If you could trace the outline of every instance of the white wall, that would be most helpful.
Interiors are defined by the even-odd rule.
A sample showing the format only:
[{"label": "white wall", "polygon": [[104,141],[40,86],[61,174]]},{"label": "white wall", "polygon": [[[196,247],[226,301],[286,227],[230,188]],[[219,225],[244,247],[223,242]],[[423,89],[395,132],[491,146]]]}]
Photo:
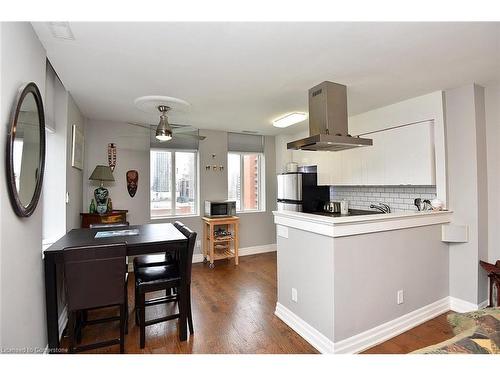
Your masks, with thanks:
[{"label": "white wall", "polygon": [[43,192],[43,238],[46,245],[54,242],[66,233],[66,206],[64,193],[66,184],[66,165],[60,161],[65,160],[66,156],[67,107],[67,102],[68,94],[61,82],[55,78],[53,91],[54,97],[54,119],[55,132],[46,132],[46,161]]},{"label": "white wall", "polygon": [[[31,348],[44,349],[47,343],[45,317],[45,299],[43,270],[41,252],[43,199],[40,200],[37,208],[31,217],[22,219],[14,214],[8,197],[4,163],[0,163],[0,204],[2,215],[0,226],[0,284],[1,296],[0,327],[2,348]],[[34,81],[38,86],[43,98],[45,94],[45,80],[46,54],[30,23],[0,23],[1,88],[0,93],[0,123],[2,127],[0,134],[1,155],[5,155],[6,137],[10,121],[9,116],[20,88],[29,81]]]},{"label": "white wall", "polygon": [[486,221],[488,216],[485,171],[486,167],[486,146],[484,112],[484,97],[482,88],[474,84],[470,84],[465,86],[445,91],[447,155],[448,163],[449,208],[453,211],[453,224],[465,224],[469,226],[469,241],[465,243],[450,244],[450,296],[476,304],[482,303],[486,298],[486,283],[485,274],[480,268],[478,263],[480,259],[486,260],[485,253],[487,246],[487,228]]},{"label": "white wall", "polygon": [[[449,295],[448,269],[448,246],[441,241],[441,225],[430,225],[428,226],[338,238],[334,242],[334,253],[335,342],[355,335],[428,305]],[[404,290],[404,304],[397,305],[397,290]]]},{"label": "white wall", "polygon": [[500,83],[485,86],[485,104],[486,126],[488,185],[488,202],[489,206],[488,215],[488,258],[490,262],[494,262],[500,259],[500,164]]},{"label": "white wall", "polygon": [[[128,209],[128,219],[131,224],[141,224],[151,222],[149,208],[149,188],[150,184],[149,147],[150,138],[148,130],[121,123],[89,120],[86,125],[85,156],[85,166],[83,178],[83,210],[87,212],[96,185],[87,180],[96,165],[101,164],[107,165],[107,144],[112,142],[117,144],[117,161],[114,173],[115,182],[107,184],[113,204],[114,209]],[[266,212],[258,213],[240,213],[240,247],[246,247],[273,244],[275,240],[275,228],[271,211],[276,208],[275,175],[275,156],[274,137],[266,137],[265,141],[266,181]],[[200,130],[200,134],[208,137],[199,145],[200,171],[200,213],[205,199],[227,199],[227,168],[220,172],[206,171],[204,166],[208,164],[214,164],[211,155],[216,154],[216,164],[227,166],[227,133],[222,131]],[[130,198],[126,186],[126,170],[135,169],[139,172],[138,190],[134,198]],[[200,234],[202,230],[200,217],[182,217],[180,220]],[[153,222],[171,222],[176,219],[155,220]],[[201,252],[198,247],[194,252]]]}]

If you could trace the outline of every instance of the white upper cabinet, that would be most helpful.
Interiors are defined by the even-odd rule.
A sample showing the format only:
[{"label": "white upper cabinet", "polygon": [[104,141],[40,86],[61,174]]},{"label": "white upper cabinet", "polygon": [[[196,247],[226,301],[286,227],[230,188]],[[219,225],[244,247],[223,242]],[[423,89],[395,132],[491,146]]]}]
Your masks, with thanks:
[{"label": "white upper cabinet", "polygon": [[[434,129],[432,120],[419,123],[381,130],[364,135],[364,137],[373,139],[373,146],[358,148],[336,152],[323,152],[293,151],[309,154],[301,157],[295,155],[293,160],[302,165],[318,165],[318,185],[435,185]],[[319,155],[309,155],[310,153]]]},{"label": "white upper cabinet", "polygon": [[385,178],[384,179],[386,185],[395,185],[399,184],[410,185],[435,185],[435,165],[433,128],[433,124],[431,121],[422,123],[405,126],[380,132],[384,139]]}]

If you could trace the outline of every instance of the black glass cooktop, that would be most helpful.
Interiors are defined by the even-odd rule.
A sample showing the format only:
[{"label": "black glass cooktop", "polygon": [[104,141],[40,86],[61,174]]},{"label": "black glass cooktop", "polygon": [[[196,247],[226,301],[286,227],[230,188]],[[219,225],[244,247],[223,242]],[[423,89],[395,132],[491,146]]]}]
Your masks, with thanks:
[{"label": "black glass cooktop", "polygon": [[366,215],[377,214],[381,214],[381,212],[377,211],[368,210],[350,209],[349,208],[348,215],[341,215],[340,213],[320,212],[312,212],[312,214],[332,217],[351,216]]}]

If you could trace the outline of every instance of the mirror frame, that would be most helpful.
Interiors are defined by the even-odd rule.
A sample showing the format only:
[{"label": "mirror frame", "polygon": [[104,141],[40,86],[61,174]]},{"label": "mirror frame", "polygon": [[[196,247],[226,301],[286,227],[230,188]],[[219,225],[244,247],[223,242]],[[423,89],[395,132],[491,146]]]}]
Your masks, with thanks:
[{"label": "mirror frame", "polygon": [[[7,139],[6,156],[7,185],[12,206],[17,216],[24,217],[28,217],[32,215],[36,208],[41,194],[45,164],[45,122],[42,98],[39,90],[37,86],[34,82],[30,82],[21,90],[17,98],[15,106],[12,111],[10,127]],[[38,170],[38,176],[34,192],[30,202],[27,206],[23,206],[16,188],[14,173],[14,162],[13,158],[14,142],[16,134],[18,118],[24,100],[28,94],[33,94],[37,108],[39,123],[39,130],[40,150]]]}]

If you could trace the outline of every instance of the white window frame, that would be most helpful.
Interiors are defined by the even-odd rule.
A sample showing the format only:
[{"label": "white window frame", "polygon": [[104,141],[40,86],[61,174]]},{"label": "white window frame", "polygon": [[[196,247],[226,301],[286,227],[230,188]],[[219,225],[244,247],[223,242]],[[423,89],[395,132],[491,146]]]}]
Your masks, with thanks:
[{"label": "white window frame", "polygon": [[[248,152],[228,151],[228,158],[230,154],[239,155],[240,159],[240,186],[241,190],[240,195],[240,210],[237,211],[237,213],[247,213],[266,212],[265,182],[265,154],[262,152]],[[244,209],[244,191],[245,187],[244,178],[244,166],[243,155],[254,155],[257,154],[258,156],[258,175],[259,179],[258,184],[258,209]],[[229,170],[228,175],[229,177]]]},{"label": "white window frame", "polygon": [[[151,180],[152,176],[150,174],[149,189],[149,212],[150,220],[161,220],[182,217],[198,217],[199,215],[200,196],[199,181],[199,150],[193,149],[181,149],[159,148],[150,148],[150,166],[151,164],[151,156],[153,151],[160,152],[171,152],[171,178],[172,184],[171,195],[172,209],[173,213],[172,215],[158,216],[152,216],[151,203]],[[175,168],[176,156],[176,152],[195,153],[195,172],[194,176],[195,194],[195,212],[188,214],[176,214],[176,205],[175,196],[177,188],[176,183],[176,172]]]}]

